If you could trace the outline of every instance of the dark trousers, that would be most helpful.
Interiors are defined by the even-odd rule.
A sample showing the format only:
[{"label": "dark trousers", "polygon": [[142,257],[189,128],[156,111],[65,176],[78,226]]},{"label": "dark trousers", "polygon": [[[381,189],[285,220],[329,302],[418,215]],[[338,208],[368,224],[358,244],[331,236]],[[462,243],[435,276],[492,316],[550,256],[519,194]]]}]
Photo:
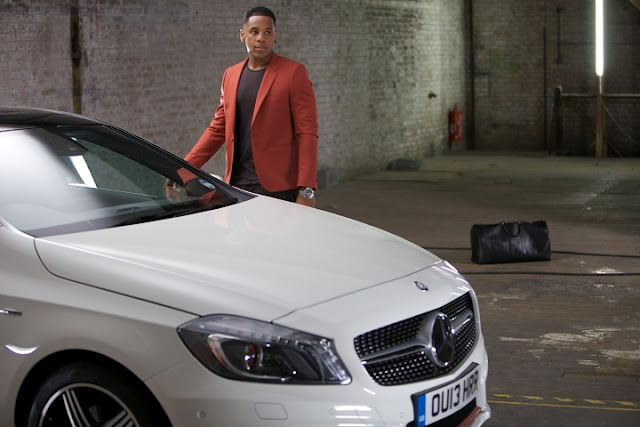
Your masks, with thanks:
[{"label": "dark trousers", "polygon": [[297,198],[298,194],[298,189],[287,190],[283,191],[275,192],[270,192],[264,189],[260,183],[255,184],[237,185],[238,188],[258,194],[272,197],[291,202],[295,202]]}]

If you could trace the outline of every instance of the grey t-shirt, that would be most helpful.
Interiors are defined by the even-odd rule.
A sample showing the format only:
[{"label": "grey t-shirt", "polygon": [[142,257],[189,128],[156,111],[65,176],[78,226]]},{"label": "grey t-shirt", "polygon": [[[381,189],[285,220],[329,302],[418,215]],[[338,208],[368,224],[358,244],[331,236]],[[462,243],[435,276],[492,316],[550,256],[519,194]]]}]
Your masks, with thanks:
[{"label": "grey t-shirt", "polygon": [[248,66],[244,66],[238,85],[236,115],[235,140],[233,166],[231,180],[231,184],[238,186],[255,184],[259,183],[253,158],[251,140],[251,126],[253,114],[259,88],[265,73],[266,69],[255,71],[250,70]]}]

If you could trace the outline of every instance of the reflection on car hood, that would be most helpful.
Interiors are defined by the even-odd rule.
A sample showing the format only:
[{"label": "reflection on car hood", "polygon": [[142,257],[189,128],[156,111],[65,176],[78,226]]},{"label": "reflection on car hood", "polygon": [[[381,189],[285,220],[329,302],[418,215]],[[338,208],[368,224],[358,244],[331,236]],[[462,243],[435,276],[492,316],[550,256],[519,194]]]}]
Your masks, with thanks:
[{"label": "reflection on car hood", "polygon": [[48,271],[63,278],[201,315],[224,312],[270,319],[410,274],[434,264],[440,259],[421,248],[382,230],[329,213],[265,197],[260,197],[227,208],[164,220],[116,228],[36,239],[36,249]]}]

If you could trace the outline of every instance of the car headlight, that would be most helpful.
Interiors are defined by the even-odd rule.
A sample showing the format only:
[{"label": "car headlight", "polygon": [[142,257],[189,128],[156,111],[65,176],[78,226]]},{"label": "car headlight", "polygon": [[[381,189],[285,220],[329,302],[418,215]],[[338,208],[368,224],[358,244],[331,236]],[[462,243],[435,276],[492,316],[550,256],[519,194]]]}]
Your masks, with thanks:
[{"label": "car headlight", "polygon": [[211,315],[187,323],[178,328],[178,333],[185,344],[196,358],[211,371],[223,377],[237,380],[267,382],[289,384],[347,384],[351,382],[351,378],[336,352],[332,340],[266,322],[230,315]]}]

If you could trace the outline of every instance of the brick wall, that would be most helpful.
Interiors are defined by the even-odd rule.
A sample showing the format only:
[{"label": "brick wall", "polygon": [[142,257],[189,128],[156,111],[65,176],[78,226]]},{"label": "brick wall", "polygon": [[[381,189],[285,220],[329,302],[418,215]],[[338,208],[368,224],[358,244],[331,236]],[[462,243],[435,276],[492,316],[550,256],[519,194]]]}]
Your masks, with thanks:
[{"label": "brick wall", "polygon": [[544,0],[520,2],[507,2],[500,0],[481,0],[473,2],[474,31],[473,35],[474,49],[475,125],[475,147],[481,149],[500,149],[508,146],[512,150],[531,150],[543,148],[544,135],[540,120],[544,117],[542,113],[542,102],[544,94],[543,75],[542,21],[538,19],[543,13]]},{"label": "brick wall", "polygon": [[[417,158],[446,149],[446,111],[455,103],[464,103],[462,1],[440,0],[404,1],[365,0],[361,1],[275,0],[269,4],[278,17],[278,53],[306,64],[316,90],[320,127],[319,166],[337,168],[342,178],[384,167],[398,157]],[[246,54],[239,37],[242,15],[255,1],[164,0],[78,0],[81,31],[82,113],[109,121],[139,134],[183,156],[195,142],[211,118],[218,100],[220,80],[226,67],[243,59]],[[0,38],[0,104],[38,106],[72,111],[69,15],[69,2],[45,0],[8,0],[1,5]],[[218,173],[222,170],[222,159],[215,159],[206,168]],[[430,91],[437,94],[438,98],[427,98]]]},{"label": "brick wall", "polygon": [[[555,85],[561,84],[569,91],[594,90],[590,44],[592,28],[591,0],[310,0],[274,0],[267,2],[278,17],[278,53],[306,64],[316,91],[320,126],[319,167],[336,167],[342,179],[385,167],[396,158],[419,158],[447,151],[447,112],[456,103],[463,109],[465,120],[472,118],[475,129],[464,138],[477,149],[510,150],[544,150]],[[256,2],[239,0],[4,0],[0,5],[0,105],[38,106],[73,111],[73,94],[70,37],[70,4],[77,4],[80,25],[81,73],[80,103],[83,114],[104,119],[139,134],[182,156],[189,150],[209,122],[218,101],[220,81],[225,68],[243,59],[246,54],[239,38],[242,14]],[[607,62],[617,64],[608,81],[617,91],[639,93],[637,73],[638,11],[627,0],[608,0],[613,51]],[[638,138],[638,101],[611,103],[622,126]],[[567,124],[567,135],[582,148],[593,138],[590,126],[573,117],[574,128]],[[212,172],[222,173],[223,161],[220,155],[205,167]],[[557,8],[562,8],[562,31],[558,42],[555,19]],[[562,48],[563,63],[554,63],[556,45]],[[546,30],[547,45],[542,42]]]},{"label": "brick wall", "polygon": [[39,105],[68,111],[72,109],[71,84],[70,76],[69,7],[68,2],[52,2],[45,0],[22,1],[18,0],[5,0],[0,5],[0,105]]},{"label": "brick wall", "polygon": [[[594,55],[594,0],[538,0],[516,1],[494,0],[473,0],[472,5],[473,37],[473,88],[475,111],[474,119],[475,129],[473,141],[474,148],[482,150],[551,150],[560,154],[577,155],[594,155],[595,95],[598,89],[598,81],[595,74]],[[606,136],[611,146],[609,156],[640,156],[640,99],[639,56],[640,34],[640,11],[628,0],[605,0],[605,64],[604,93],[618,93],[635,94],[635,98],[607,98]],[[564,140],[556,145],[550,134],[553,118],[553,89],[562,85],[564,92],[592,96],[564,100]]]}]

